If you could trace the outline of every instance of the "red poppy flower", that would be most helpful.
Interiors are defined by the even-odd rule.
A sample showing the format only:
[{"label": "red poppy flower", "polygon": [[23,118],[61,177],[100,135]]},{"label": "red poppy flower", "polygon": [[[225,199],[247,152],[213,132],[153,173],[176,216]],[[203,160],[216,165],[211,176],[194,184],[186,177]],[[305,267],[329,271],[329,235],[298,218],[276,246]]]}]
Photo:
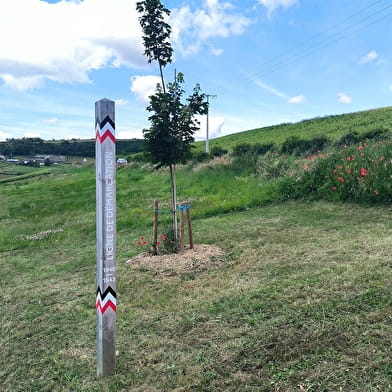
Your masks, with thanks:
[{"label": "red poppy flower", "polygon": [[163,235],[161,235],[161,238],[164,242],[167,238],[167,236]]},{"label": "red poppy flower", "polygon": [[336,191],[337,187],[336,189],[336,186],[335,186],[331,187],[332,192],[333,191]]},{"label": "red poppy flower", "polygon": [[368,170],[364,168],[361,168],[360,171],[360,175],[364,177],[365,176],[368,174]]}]

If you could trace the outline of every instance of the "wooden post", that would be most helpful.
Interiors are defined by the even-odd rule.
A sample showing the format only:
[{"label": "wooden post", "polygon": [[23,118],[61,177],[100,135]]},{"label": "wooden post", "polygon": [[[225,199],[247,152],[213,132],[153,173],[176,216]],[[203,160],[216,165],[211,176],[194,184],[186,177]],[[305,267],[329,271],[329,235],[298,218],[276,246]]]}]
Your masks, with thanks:
[{"label": "wooden post", "polygon": [[114,102],[107,99],[103,99],[95,103],[96,153],[96,232],[96,275],[97,289],[96,294],[97,334],[97,375],[101,377],[111,374],[116,364],[116,260],[116,177],[115,126],[115,107]]},{"label": "wooden post", "polygon": [[183,252],[184,248],[184,234],[185,236],[184,227],[184,208],[183,204],[180,204],[180,232],[179,247],[179,251],[180,253]]},{"label": "wooden post", "polygon": [[187,213],[187,219],[188,229],[189,239],[190,249],[192,249],[194,248],[193,239],[193,235],[191,219],[190,210],[190,205],[187,205],[186,211]]},{"label": "wooden post", "polygon": [[152,253],[154,255],[158,255],[157,236],[158,238],[158,212],[159,214],[158,205],[158,200],[154,200],[153,220],[153,234]]}]

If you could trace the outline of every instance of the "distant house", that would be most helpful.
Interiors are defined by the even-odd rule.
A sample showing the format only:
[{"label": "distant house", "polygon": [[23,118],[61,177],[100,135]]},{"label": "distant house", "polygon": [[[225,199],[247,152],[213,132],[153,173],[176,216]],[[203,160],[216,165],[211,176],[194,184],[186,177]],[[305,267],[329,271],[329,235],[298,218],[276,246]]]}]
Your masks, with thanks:
[{"label": "distant house", "polygon": [[19,164],[20,160],[19,162],[19,159],[8,158],[7,160],[6,158],[6,163]]},{"label": "distant house", "polygon": [[117,164],[126,164],[128,163],[127,159],[123,158],[118,158],[117,160]]},{"label": "distant house", "polygon": [[36,155],[31,159],[33,159],[39,162],[45,162],[46,159],[50,159],[51,162],[55,163],[65,163],[67,159],[66,158],[65,156],[57,155]]}]

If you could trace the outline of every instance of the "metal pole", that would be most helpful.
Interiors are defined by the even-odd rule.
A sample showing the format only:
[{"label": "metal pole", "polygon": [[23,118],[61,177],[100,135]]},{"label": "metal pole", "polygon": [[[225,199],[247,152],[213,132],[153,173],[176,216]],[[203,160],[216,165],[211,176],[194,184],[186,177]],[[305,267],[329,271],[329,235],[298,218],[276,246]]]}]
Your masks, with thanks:
[{"label": "metal pole", "polygon": [[103,99],[95,103],[96,157],[96,231],[97,236],[96,243],[96,277],[97,289],[96,293],[97,337],[97,374],[99,378],[111,374],[116,364],[116,264],[116,189],[115,114],[115,107],[114,102],[107,99]]},{"label": "metal pole", "polygon": [[207,109],[206,134],[206,153],[209,153],[209,98],[215,98],[218,96],[216,95],[206,94],[207,100],[207,105],[208,103]]}]

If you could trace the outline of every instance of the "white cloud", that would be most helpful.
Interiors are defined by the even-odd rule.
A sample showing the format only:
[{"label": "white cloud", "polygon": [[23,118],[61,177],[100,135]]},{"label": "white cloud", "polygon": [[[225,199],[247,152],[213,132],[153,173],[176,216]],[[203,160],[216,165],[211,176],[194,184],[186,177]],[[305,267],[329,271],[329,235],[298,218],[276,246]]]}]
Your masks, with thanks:
[{"label": "white cloud", "polygon": [[288,100],[288,103],[293,104],[301,104],[306,103],[306,98],[303,94],[292,97]]},{"label": "white cloud", "polygon": [[362,57],[360,58],[359,63],[360,64],[372,63],[373,62],[378,58],[378,55],[376,51],[374,50],[371,51]]},{"label": "white cloud", "polygon": [[[170,18],[169,22],[172,27],[172,39],[174,47],[184,56],[197,53],[202,48],[203,44],[215,37],[226,38],[234,35],[238,35],[242,34],[247,26],[251,23],[250,19],[239,13],[233,11],[233,6],[227,2],[222,3],[218,0],[204,0],[202,7],[194,11],[187,5],[177,9],[173,9]],[[220,50],[212,49],[213,54],[221,54]]]},{"label": "white cloud", "polygon": [[50,118],[43,120],[44,123],[51,124],[55,124],[59,121],[57,117],[54,117]]},{"label": "white cloud", "polygon": [[342,92],[341,92],[337,94],[338,100],[339,103],[346,104],[351,104],[352,102],[352,98],[346,94]]},{"label": "white cloud", "polygon": [[[0,73],[0,78],[6,86],[10,87],[19,91],[22,91],[42,87],[44,83],[44,77],[38,75],[36,76],[14,76],[8,73]],[[1,58],[0,59],[0,70],[1,68]],[[0,56],[1,57],[1,53]]]},{"label": "white cloud", "polygon": [[0,141],[5,141],[7,138],[11,138],[11,135],[10,134],[6,132],[0,131]]},{"label": "white cloud", "polygon": [[219,55],[223,54],[224,50],[221,48],[211,48],[211,50],[212,54],[216,56],[221,56]]},{"label": "white cloud", "polygon": [[[210,114],[209,117],[209,139],[218,138],[216,137],[222,136],[222,128],[225,122],[224,117],[218,116],[214,116]],[[196,116],[197,120],[201,123],[198,131],[196,132],[195,137],[196,140],[206,140],[207,116]]]},{"label": "white cloud", "polygon": [[155,93],[157,84],[161,82],[161,78],[153,75],[148,75],[146,76],[135,76],[131,78],[131,84],[130,89],[135,95],[137,99],[145,104],[149,104],[149,97]]},{"label": "white cloud", "polygon": [[0,36],[8,38],[0,40],[0,78],[4,84],[19,90],[24,90],[42,87],[45,80],[67,83],[72,82],[89,83],[89,72],[109,66],[118,66],[122,65],[140,67],[146,65],[141,38],[141,30],[133,0],[116,0],[114,7],[112,0],[61,1],[53,4],[38,0],[2,0],[0,7]]},{"label": "white cloud", "polygon": [[300,1],[298,0],[258,0],[260,4],[267,8],[268,12],[270,16],[274,10],[279,7],[282,7],[286,9],[295,5]]},{"label": "white cloud", "polygon": [[115,105],[120,106],[124,106],[128,104],[128,101],[122,98],[118,99],[115,100]]},{"label": "white cloud", "polygon": [[23,136],[25,138],[37,138],[41,136],[37,133],[27,132],[25,132]]}]

